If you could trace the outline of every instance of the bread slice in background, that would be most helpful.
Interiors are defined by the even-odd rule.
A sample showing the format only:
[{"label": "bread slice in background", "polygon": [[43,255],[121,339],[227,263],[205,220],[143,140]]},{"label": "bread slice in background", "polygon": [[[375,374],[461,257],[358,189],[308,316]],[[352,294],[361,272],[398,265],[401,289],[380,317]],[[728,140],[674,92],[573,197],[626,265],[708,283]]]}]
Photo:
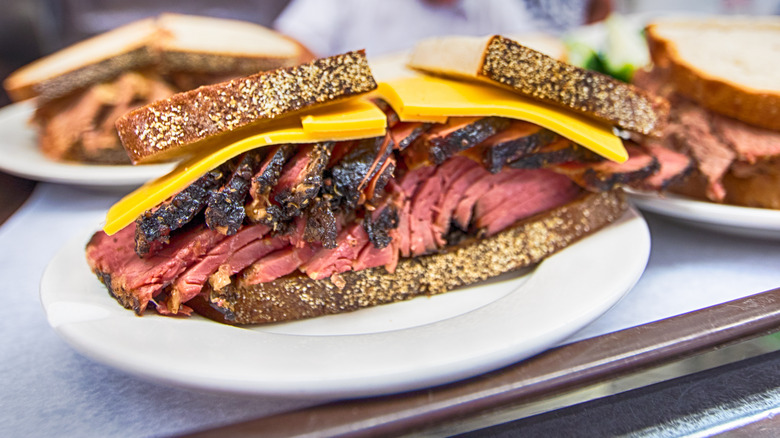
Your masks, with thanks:
[{"label": "bread slice in background", "polygon": [[150,47],[154,41],[158,31],[155,19],[150,18],[134,22],[72,45],[35,61],[15,71],[4,82],[4,86],[11,99],[18,101],[38,96],[48,99],[62,96],[74,90],[115,77],[122,71],[142,69],[152,64],[154,60]]},{"label": "bread slice in background", "polygon": [[558,60],[503,36],[495,35],[481,38],[471,37],[444,37],[425,40],[416,45],[409,60],[410,67],[432,74],[485,81],[508,88],[525,96],[560,106],[637,133],[659,135],[668,113],[668,102],[633,86],[600,73],[580,68]]},{"label": "bread slice in background", "polygon": [[161,36],[154,44],[162,70],[171,71],[197,71],[216,74],[237,72],[241,74],[292,66],[307,60],[312,57],[301,44],[270,29],[245,21],[168,13],[158,16],[157,23]]},{"label": "bread slice in background", "polygon": [[3,83],[10,97],[16,101],[38,96],[48,100],[64,96],[76,90],[114,78],[123,72],[151,67],[161,72],[184,72],[198,74],[228,74],[234,77],[297,64],[312,58],[311,54],[300,44],[263,26],[235,20],[176,14],[163,14],[158,17],[140,20],[98,35],[65,48],[25,66],[11,74]]},{"label": "bread slice in background", "polygon": [[710,110],[757,126],[780,131],[780,17],[720,17],[666,19],[654,21],[646,27],[646,34],[652,59],[657,66],[670,69],[670,79],[676,91],[692,99]]}]

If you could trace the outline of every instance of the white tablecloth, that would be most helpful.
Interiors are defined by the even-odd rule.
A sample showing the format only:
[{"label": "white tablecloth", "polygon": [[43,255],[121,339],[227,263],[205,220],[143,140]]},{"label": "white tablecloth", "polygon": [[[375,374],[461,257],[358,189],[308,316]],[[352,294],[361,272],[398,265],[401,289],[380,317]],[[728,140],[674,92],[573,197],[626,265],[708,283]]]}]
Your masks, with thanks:
[{"label": "white tablecloth", "polygon": [[[86,359],[70,348],[48,325],[38,297],[39,280],[48,262],[64,244],[78,234],[99,226],[108,207],[118,199],[118,194],[60,185],[39,184],[29,201],[0,228],[0,275],[5,304],[0,311],[0,402],[0,430],[4,436],[142,436],[175,434],[240,421],[311,405],[314,401],[277,399],[207,394],[153,384]],[[570,340],[587,338],[780,287],[780,240],[760,240],[717,234],[682,225],[658,216],[647,214],[653,245],[648,268],[634,289],[611,310]]]}]

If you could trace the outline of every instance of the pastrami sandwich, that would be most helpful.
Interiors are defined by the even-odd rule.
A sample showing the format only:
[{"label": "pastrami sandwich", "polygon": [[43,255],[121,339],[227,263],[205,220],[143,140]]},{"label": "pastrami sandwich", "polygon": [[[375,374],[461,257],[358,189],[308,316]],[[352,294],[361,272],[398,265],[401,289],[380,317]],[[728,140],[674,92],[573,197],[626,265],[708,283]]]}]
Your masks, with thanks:
[{"label": "pastrami sandwich", "polygon": [[635,84],[665,97],[673,103],[668,124],[660,139],[643,141],[650,147],[663,146],[686,154],[693,162],[692,170],[688,176],[670,184],[669,191],[708,201],[754,207],[780,209],[780,76],[777,72],[780,47],[769,42],[780,40],[780,20],[776,17],[717,17],[655,20],[646,27],[646,34],[653,64],[651,69],[637,71],[633,80]]},{"label": "pastrami sandwich", "polygon": [[[565,108],[570,103],[547,104],[495,85],[416,74],[376,81],[362,52],[354,52],[193,90],[130,112],[116,123],[128,155],[136,162],[189,155],[176,170],[129,195],[110,209],[104,230],[96,233],[87,245],[86,256],[92,270],[121,304],[141,315],[150,305],[160,314],[190,314],[192,309],[217,319],[239,324],[268,323],[339,313],[447,291],[534,264],[618,219],[628,207],[619,186],[652,178],[660,167],[657,159],[637,146],[625,147],[610,123]],[[639,96],[658,110],[637,125],[654,132],[663,121],[663,102],[606,76],[586,74],[602,93]],[[576,75],[585,73],[505,39],[494,37],[538,61],[567,68]]]},{"label": "pastrami sandwich", "polygon": [[176,14],[163,14],[158,17],[143,19],[77,43],[40,59],[12,73],[3,83],[8,93],[15,102],[35,97],[36,110],[33,121],[37,129],[40,151],[53,160],[100,164],[129,164],[128,158],[120,144],[114,125],[117,118],[132,109],[204,84],[218,82],[260,71],[295,65],[312,58],[309,52],[295,41],[259,25],[242,21]]}]

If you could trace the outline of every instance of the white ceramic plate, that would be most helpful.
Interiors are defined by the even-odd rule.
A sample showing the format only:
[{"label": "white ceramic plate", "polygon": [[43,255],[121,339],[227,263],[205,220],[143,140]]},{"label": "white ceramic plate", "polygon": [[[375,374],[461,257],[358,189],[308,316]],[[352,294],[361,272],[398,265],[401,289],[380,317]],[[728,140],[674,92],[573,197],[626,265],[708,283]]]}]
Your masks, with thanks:
[{"label": "white ceramic plate", "polygon": [[660,214],[691,225],[723,233],[750,237],[780,239],[780,210],[776,210],[735,206],[701,201],[671,194],[659,195],[630,191],[631,198],[635,205],[644,210]]},{"label": "white ceramic plate", "polygon": [[91,165],[51,161],[41,153],[37,146],[36,132],[28,122],[35,108],[31,101],[25,101],[0,108],[0,170],[25,178],[41,181],[93,187],[112,188],[129,188],[136,187],[173,169],[174,163],[135,166],[127,165]]},{"label": "white ceramic plate", "polygon": [[613,306],[639,280],[649,256],[650,238],[645,220],[632,208],[621,220],[551,257],[532,270],[438,296],[417,298],[411,301],[297,322],[242,328],[224,325],[197,316],[189,318],[169,318],[150,314],[140,317],[118,305],[89,271],[82,253],[88,234],[73,240],[52,259],[41,280],[41,300],[51,326],[74,348],[94,360],[158,382],[199,389],[261,395],[318,398],[355,397],[392,393],[432,386],[470,377],[508,365],[555,346]]}]

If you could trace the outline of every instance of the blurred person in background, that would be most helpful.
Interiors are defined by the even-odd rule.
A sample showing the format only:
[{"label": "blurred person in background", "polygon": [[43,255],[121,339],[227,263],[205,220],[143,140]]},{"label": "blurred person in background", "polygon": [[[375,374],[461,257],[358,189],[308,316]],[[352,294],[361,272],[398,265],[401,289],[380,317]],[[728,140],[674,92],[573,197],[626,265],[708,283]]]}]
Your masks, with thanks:
[{"label": "blurred person in background", "polygon": [[373,0],[292,0],[273,25],[279,30],[299,40],[317,55],[325,56],[365,47],[369,55],[376,55],[408,49],[418,40],[428,37],[453,34],[470,35],[544,33],[556,35],[570,28],[605,18],[612,9],[611,0],[574,1],[570,0],[397,0],[393,1]]}]

